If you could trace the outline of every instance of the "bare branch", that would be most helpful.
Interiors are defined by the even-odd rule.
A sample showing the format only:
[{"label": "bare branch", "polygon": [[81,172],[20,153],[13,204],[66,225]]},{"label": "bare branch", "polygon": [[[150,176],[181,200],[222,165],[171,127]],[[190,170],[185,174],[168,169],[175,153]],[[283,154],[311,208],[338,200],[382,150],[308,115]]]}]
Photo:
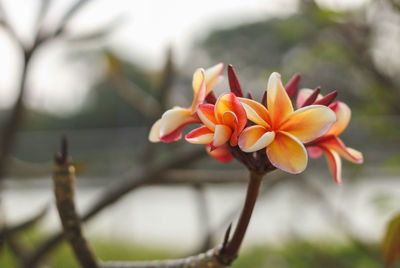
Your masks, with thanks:
[{"label": "bare branch", "polygon": [[11,233],[11,235],[7,237],[7,242],[9,247],[15,256],[23,262],[27,255],[27,251],[28,252],[24,245],[13,235]]},{"label": "bare branch", "polygon": [[228,267],[228,265],[222,264],[219,258],[219,249],[212,249],[204,253],[202,253],[196,256],[192,256],[187,258],[172,260],[151,261],[147,262],[113,262],[105,263],[99,267],[101,268],[190,268],[194,267],[199,268],[223,268]]},{"label": "bare branch", "polygon": [[4,226],[6,227],[1,230],[0,229],[0,239],[2,238],[1,237],[5,237],[11,234],[14,234],[26,229],[27,228],[31,227],[43,219],[43,218],[46,214],[48,212],[49,206],[47,205],[36,214],[29,218],[21,222],[9,227],[10,226]]},{"label": "bare branch", "polygon": [[206,268],[214,267],[215,268],[223,268],[230,264],[233,259],[228,256],[221,256],[219,249],[213,249],[205,253],[183,259],[159,261],[123,263],[106,263],[103,265],[99,265],[97,259],[92,251],[83,235],[81,225],[81,221],[76,211],[74,200],[74,192],[75,170],[71,164],[67,155],[66,139],[63,140],[61,153],[56,154],[55,161],[55,167],[53,175],[54,189],[57,207],[63,227],[65,237],[69,242],[73,249],[76,256],[82,267],[94,268],[101,267],[105,268],[120,267],[127,267],[148,268],[152,267],[157,268],[174,268],[178,267],[187,268],[191,267]]},{"label": "bare branch", "polygon": [[161,105],[159,101],[153,97],[142,88],[135,83],[123,77],[121,68],[121,64],[118,59],[114,54],[110,52],[106,52],[105,55],[108,67],[108,72],[111,78],[115,85],[116,93],[120,95],[122,99],[128,103],[144,117],[149,123],[153,123],[158,117],[161,113]]},{"label": "bare branch", "polygon": [[54,191],[55,194],[57,207],[63,228],[65,237],[69,242],[73,249],[76,256],[82,267],[95,268],[99,267],[96,258],[83,235],[80,219],[76,211],[74,200],[74,196],[75,168],[71,165],[66,152],[66,141],[64,138],[61,154],[56,155],[53,175]]},{"label": "bare branch", "polygon": [[[184,153],[182,153],[176,157],[167,159],[161,163],[155,164],[151,169],[147,170],[138,171],[124,180],[107,188],[104,192],[82,217],[82,222],[86,222],[103,210],[105,208],[109,206],[131,191],[140,187],[146,182],[154,182],[161,179],[163,174],[165,171],[179,167],[186,166],[196,160],[206,155],[202,147],[201,150],[196,150]],[[47,254],[60,242],[62,241],[62,233],[57,233],[43,242],[37,248],[28,259],[31,267],[36,267],[42,258]]]}]

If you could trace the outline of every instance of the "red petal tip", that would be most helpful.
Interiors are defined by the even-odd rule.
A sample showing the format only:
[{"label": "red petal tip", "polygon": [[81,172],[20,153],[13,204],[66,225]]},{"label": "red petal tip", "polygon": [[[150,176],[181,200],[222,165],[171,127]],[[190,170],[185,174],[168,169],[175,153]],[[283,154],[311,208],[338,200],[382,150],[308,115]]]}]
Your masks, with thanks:
[{"label": "red petal tip", "polygon": [[251,94],[252,93],[247,93],[247,98],[253,100],[253,98]]},{"label": "red petal tip", "polygon": [[230,63],[228,66],[228,75],[229,85],[232,93],[233,93],[238,97],[243,97],[243,92],[236,73],[232,65]]},{"label": "red petal tip", "polygon": [[296,73],[288,82],[285,86],[286,91],[289,97],[292,98],[295,94],[297,90],[301,77],[300,73]]},{"label": "red petal tip", "polygon": [[337,101],[335,102],[330,104],[329,107],[330,108],[333,110],[337,110],[336,109],[339,104],[339,101]]},{"label": "red petal tip", "polygon": [[212,143],[208,145],[210,149],[210,152],[215,151],[213,150],[217,149],[216,145],[215,147]]},{"label": "red petal tip", "polygon": [[318,96],[320,92],[320,87],[316,87],[318,88],[314,89],[313,93],[306,99],[302,106],[303,107],[308,106],[314,103]]},{"label": "red petal tip", "polygon": [[321,99],[315,102],[314,104],[323,105],[327,106],[330,105],[337,96],[338,94],[338,92],[336,90],[328,94]]},{"label": "red petal tip", "polygon": [[264,93],[262,97],[261,104],[263,104],[266,108],[267,106],[267,91],[264,91]]},{"label": "red petal tip", "polygon": [[217,98],[214,92],[212,91],[206,96],[205,100],[207,100],[205,101],[211,104],[215,104],[217,100]]}]

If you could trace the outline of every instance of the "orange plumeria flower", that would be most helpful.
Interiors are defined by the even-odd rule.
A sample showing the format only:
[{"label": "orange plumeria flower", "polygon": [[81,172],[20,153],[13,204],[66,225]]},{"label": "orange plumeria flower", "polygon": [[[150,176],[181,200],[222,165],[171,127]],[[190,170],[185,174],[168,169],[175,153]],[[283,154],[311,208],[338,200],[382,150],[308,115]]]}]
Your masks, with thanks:
[{"label": "orange plumeria flower", "polygon": [[291,101],[281,82],[279,73],[272,73],[268,82],[266,107],[258,102],[244,98],[239,98],[243,105],[246,111],[248,119],[255,123],[256,125],[245,128],[239,138],[239,146],[242,151],[247,152],[254,152],[266,148],[266,153],[271,164],[280,169],[290,173],[296,174],[302,172],[306,167],[308,161],[307,152],[303,143],[309,142],[321,136],[327,132],[336,119],[335,113],[326,106],[318,105],[312,105],[294,111]]},{"label": "orange plumeria flower", "polygon": [[180,139],[182,135],[182,131],[185,126],[191,123],[200,122],[200,121],[196,113],[198,105],[204,102],[205,98],[213,89],[221,77],[221,74],[224,67],[224,63],[220,63],[206,70],[200,69],[196,70],[193,76],[192,87],[193,85],[194,96],[192,104],[190,108],[184,108],[177,106],[165,112],[160,119],[155,122],[152,127],[149,136],[149,140],[152,142],[163,142],[168,143],[176,141]]},{"label": "orange plumeria flower", "polygon": [[210,144],[213,149],[225,145],[228,140],[231,146],[236,146],[238,142],[238,136],[244,128],[247,122],[246,112],[239,100],[233,93],[225,93],[219,97],[215,105],[209,104],[199,104],[197,114],[204,125],[198,128],[193,130],[184,137],[188,142],[196,144]]},{"label": "orange plumeria flower", "polygon": [[[346,104],[340,101],[337,101],[327,106],[335,112],[337,120],[323,136],[306,144],[308,152],[311,158],[317,158],[321,156],[324,151],[328,165],[335,180],[340,186],[342,183],[342,179],[341,174],[342,164],[340,156],[351,162],[359,164],[363,163],[363,157],[362,153],[352,148],[348,148],[338,136],[345,130],[351,119],[351,110]],[[311,94],[310,90],[304,89],[306,90],[300,90],[296,102],[298,107],[302,106],[306,98]],[[317,101],[322,98],[322,96],[318,96]]]}]

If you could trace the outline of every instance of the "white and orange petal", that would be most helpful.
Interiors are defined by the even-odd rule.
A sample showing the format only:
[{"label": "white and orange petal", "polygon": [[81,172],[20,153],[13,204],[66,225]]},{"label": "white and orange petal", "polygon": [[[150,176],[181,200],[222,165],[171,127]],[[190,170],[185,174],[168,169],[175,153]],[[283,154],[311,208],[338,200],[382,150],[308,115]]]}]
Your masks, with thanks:
[{"label": "white and orange petal", "polygon": [[293,107],[290,99],[287,93],[282,84],[280,74],[275,72],[270,75],[268,82],[267,97],[267,106],[269,113],[272,125],[271,127],[274,128],[283,120],[289,116],[293,111]]},{"label": "white and orange petal", "polygon": [[224,145],[231,137],[232,133],[232,129],[226,125],[217,124],[215,127],[214,137],[212,145],[215,147],[218,147]]},{"label": "white and orange petal", "polygon": [[263,126],[259,125],[255,125],[253,126],[247,127],[247,128],[243,130],[239,137],[239,140],[238,144],[241,150],[245,152],[254,152],[262,149],[266,147],[274,140],[275,134],[274,132],[268,131],[268,129]]},{"label": "white and orange petal", "polygon": [[[159,123],[154,129],[154,131],[159,130],[159,139],[164,142],[169,143],[180,139],[182,135],[182,129],[188,124],[196,122],[199,122],[197,115],[192,115],[190,110],[183,108],[179,107],[175,107],[166,111],[162,116]],[[154,138],[154,135],[151,136]]]},{"label": "white and orange petal", "polygon": [[210,131],[206,126],[202,126],[200,127],[195,129],[191,131],[187,134],[185,136],[185,140],[190,143],[197,144],[209,144],[213,142],[214,136],[214,132]]},{"label": "white and orange petal", "polygon": [[284,121],[283,121],[279,127],[279,131],[280,130],[290,133],[298,139],[303,143],[309,142],[325,134],[336,120],[336,116],[334,112],[329,108],[325,106],[319,105],[310,105],[297,110],[293,113]]},{"label": "white and orange petal", "polygon": [[329,130],[328,129],[327,135],[332,135],[337,136],[343,132],[345,130],[349,123],[351,118],[351,109],[344,103],[340,101],[337,101],[329,105],[329,109],[330,108],[335,112],[337,119],[337,121],[333,124]]},{"label": "white and orange petal", "polygon": [[247,116],[248,119],[253,122],[259,125],[266,126],[264,127],[270,128],[270,118],[269,113],[265,106],[253,100],[252,100],[245,98],[238,98],[239,100],[242,104],[246,112]]},{"label": "white and orange petal", "polygon": [[194,96],[193,101],[191,106],[191,110],[192,114],[196,111],[198,105],[203,102],[206,96],[206,87],[204,69],[200,68],[195,71],[195,72],[193,76],[192,85],[194,93]]},{"label": "white and orange petal", "polygon": [[214,105],[210,104],[201,104],[198,106],[197,113],[197,114],[200,119],[203,123],[205,125],[211,130],[214,131],[215,129],[215,125],[218,123],[215,117],[215,109]]},{"label": "white and orange petal", "polygon": [[247,123],[247,119],[246,112],[242,105],[236,96],[232,93],[225,93],[219,97],[215,105],[215,118],[216,116],[218,122],[222,123],[224,119],[224,114],[227,112],[231,112],[236,116],[237,124],[237,132],[240,133],[243,129]]},{"label": "white and orange petal", "polygon": [[210,145],[206,145],[206,149],[209,155],[221,162],[226,163],[231,161],[232,159],[233,161],[233,156],[230,151],[227,145],[225,144],[223,145],[215,148]]},{"label": "white and orange petal", "polygon": [[319,146],[323,147],[323,148],[335,151],[341,156],[347,160],[354,163],[359,164],[363,163],[363,157],[362,153],[354,149],[346,147],[346,146],[340,138],[332,136],[332,137],[323,141],[319,143]]},{"label": "white and orange petal", "polygon": [[[307,100],[314,91],[314,90],[306,88],[299,90],[296,100],[296,106],[297,108],[301,108],[306,100]],[[324,97],[320,94],[318,94],[316,101],[317,101],[323,98]]]},{"label": "white and orange petal", "polygon": [[159,139],[160,133],[160,131],[161,119],[160,119],[156,121],[151,128],[148,138],[150,142],[157,143],[155,142],[160,142],[160,137]]},{"label": "white and orange petal", "polygon": [[328,165],[329,168],[333,176],[335,181],[338,185],[342,185],[342,163],[341,159],[339,155],[336,151],[329,149],[324,149],[324,151]]},{"label": "white and orange petal", "polygon": [[238,128],[238,119],[236,115],[236,114],[231,111],[226,111],[222,116],[222,123],[227,126],[232,130],[232,134],[230,138],[230,145],[232,146],[236,146],[238,141],[238,137],[240,133],[243,130]]},{"label": "white and orange petal", "polygon": [[218,82],[219,82],[222,77],[222,72],[224,68],[224,64],[223,63],[219,63],[205,70],[205,77],[206,91],[205,95],[207,96],[213,89]]},{"label": "white and orange petal", "polygon": [[280,169],[289,173],[296,174],[300,173],[305,170],[308,161],[307,152],[304,146],[297,138],[292,135],[288,133],[280,132],[276,132],[275,137],[272,143],[267,146],[267,155],[272,165]]}]

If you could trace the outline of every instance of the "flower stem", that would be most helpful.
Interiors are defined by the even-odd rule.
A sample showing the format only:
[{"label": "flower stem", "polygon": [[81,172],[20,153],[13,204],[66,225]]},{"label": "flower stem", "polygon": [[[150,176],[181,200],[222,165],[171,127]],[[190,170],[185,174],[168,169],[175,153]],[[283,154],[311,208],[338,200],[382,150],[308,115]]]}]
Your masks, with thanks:
[{"label": "flower stem", "polygon": [[245,235],[248,226],[251,218],[252,214],[258,195],[262,180],[264,174],[260,174],[252,171],[250,171],[249,181],[246,196],[245,203],[233,235],[231,239],[223,249],[222,248],[221,254],[225,256],[233,258],[237,256],[239,250]]}]

